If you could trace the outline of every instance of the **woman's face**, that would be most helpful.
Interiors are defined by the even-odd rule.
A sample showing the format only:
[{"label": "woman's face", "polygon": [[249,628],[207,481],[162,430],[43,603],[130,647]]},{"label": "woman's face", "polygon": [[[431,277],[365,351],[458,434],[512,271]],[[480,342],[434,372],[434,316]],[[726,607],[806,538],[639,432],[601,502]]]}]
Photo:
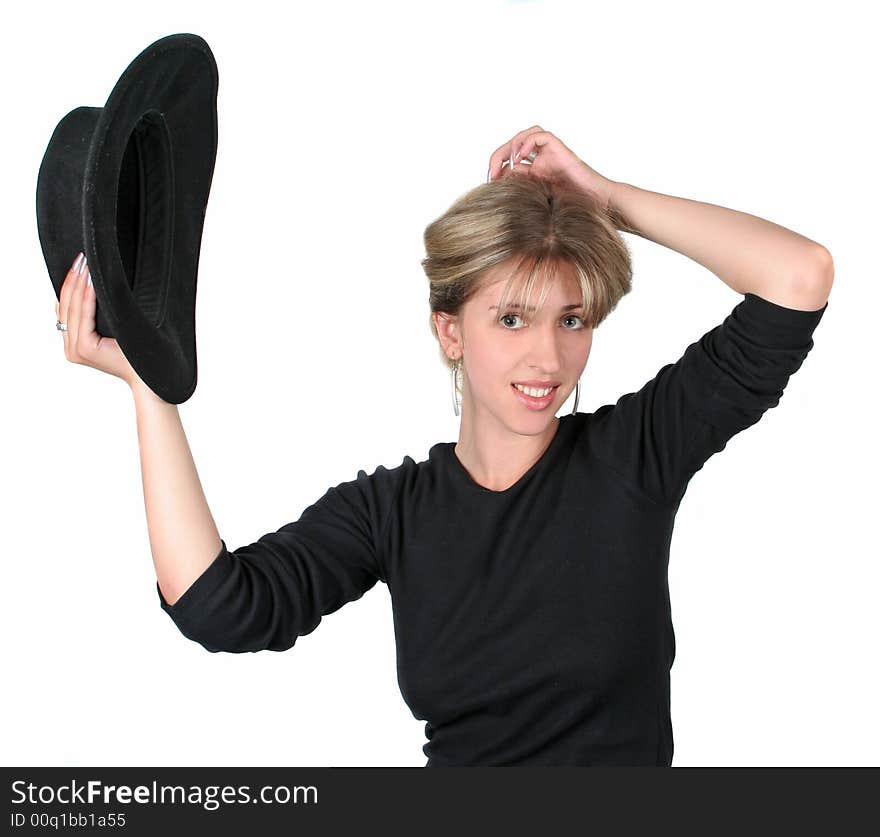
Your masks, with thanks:
[{"label": "woman's face", "polygon": [[[570,265],[562,262],[539,315],[514,308],[499,310],[498,305],[510,269],[501,264],[490,272],[482,289],[463,306],[459,321],[460,338],[463,346],[458,353],[463,359],[462,411],[468,410],[473,420],[483,421],[488,414],[515,432],[531,435],[543,430],[573,391],[585,367],[591,347],[593,329],[585,323],[580,291]],[[531,386],[541,391],[552,385],[552,391],[545,398],[535,398],[514,388],[517,383]],[[539,286],[528,301],[529,308],[534,305],[540,292]]]}]

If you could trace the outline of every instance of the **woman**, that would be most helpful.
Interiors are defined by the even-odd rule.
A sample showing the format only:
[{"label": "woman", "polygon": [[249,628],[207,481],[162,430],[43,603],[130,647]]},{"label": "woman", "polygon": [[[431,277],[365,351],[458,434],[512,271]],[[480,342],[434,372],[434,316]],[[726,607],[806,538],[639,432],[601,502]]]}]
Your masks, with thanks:
[{"label": "woman", "polygon": [[[95,297],[82,270],[71,269],[58,304],[67,357],[125,379],[135,398],[146,508],[160,603],[184,635],[213,651],[286,650],[323,618],[384,580],[392,597],[400,688],[415,717],[425,720],[427,765],[670,765],[673,753],[669,675],[675,650],[666,571],[674,519],[690,477],[730,439],[773,407],[810,349],[833,282],[833,263],[826,248],[775,224],[721,207],[654,193],[602,177],[542,127],[533,125],[491,154],[488,181],[465,195],[425,231],[432,329],[453,377],[455,410],[462,415],[459,441],[434,444],[427,460],[377,470],[331,488],[296,521],[231,552],[221,539],[202,492],[176,407],[159,399],[139,380],[112,338],[101,338],[94,330]],[[630,259],[618,229],[637,234],[694,258],[744,297],[728,316],[640,389],[590,413],[572,412],[557,419],[555,413],[579,385],[596,328],[631,288]]]}]

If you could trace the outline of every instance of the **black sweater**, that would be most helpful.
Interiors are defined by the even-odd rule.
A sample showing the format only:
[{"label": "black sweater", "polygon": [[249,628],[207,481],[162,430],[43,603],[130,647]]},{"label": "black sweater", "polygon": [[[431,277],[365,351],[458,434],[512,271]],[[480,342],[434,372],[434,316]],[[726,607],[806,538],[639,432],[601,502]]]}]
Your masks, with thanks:
[{"label": "black sweater", "polygon": [[476,484],[457,458],[452,441],[434,444],[425,462],[406,457],[395,469],[379,468],[331,488],[294,522],[231,552],[225,547],[172,607],[156,585],[161,605],[184,635],[213,652],[283,651],[316,628],[323,616],[362,596],[380,580],[387,584],[392,599],[399,688],[414,716],[425,721],[427,766],[488,765],[671,765],[673,750],[670,704],[670,670],[676,653],[666,572],[675,515],[691,476],[735,435],[778,404],[788,380],[813,346],[812,334],[827,307],[809,312],[787,309],[748,292],[729,315],[642,387],[592,412],[561,416],[553,439],[541,458],[510,488],[496,492]]}]

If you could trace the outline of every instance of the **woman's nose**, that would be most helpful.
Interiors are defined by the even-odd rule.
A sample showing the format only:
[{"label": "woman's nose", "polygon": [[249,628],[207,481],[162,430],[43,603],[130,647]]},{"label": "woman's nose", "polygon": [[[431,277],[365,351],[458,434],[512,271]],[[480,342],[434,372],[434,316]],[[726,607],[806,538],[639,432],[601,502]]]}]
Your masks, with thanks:
[{"label": "woman's nose", "polygon": [[559,336],[553,331],[549,329],[536,329],[533,343],[530,348],[530,358],[531,364],[549,374],[556,372],[560,366],[562,352],[559,342]]}]

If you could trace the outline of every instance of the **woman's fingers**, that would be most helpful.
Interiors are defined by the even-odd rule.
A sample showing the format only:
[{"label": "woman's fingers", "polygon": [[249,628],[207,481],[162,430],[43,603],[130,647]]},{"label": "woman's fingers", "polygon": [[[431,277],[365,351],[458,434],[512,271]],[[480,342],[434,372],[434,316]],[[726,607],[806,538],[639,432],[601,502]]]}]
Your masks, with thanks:
[{"label": "woman's fingers", "polygon": [[66,312],[69,302],[72,287],[75,283],[78,274],[78,270],[85,261],[85,255],[80,253],[74,261],[69,270],[62,284],[61,291],[59,296],[60,308],[61,313]]},{"label": "woman's fingers", "polygon": [[[79,254],[74,261],[65,278],[62,285],[58,303],[56,307],[57,315],[57,320],[69,327],[69,307],[72,290],[76,282],[78,268],[84,260],[83,254]],[[65,355],[69,357],[70,336],[68,330],[63,330],[62,333],[65,350]]]},{"label": "woman's fingers", "polygon": [[[539,125],[534,125],[529,128],[519,132],[510,140],[497,148],[490,157],[488,178],[490,180],[501,174],[504,161],[508,161],[508,164],[512,169],[518,161],[515,156],[524,138],[535,132],[543,132],[543,130]],[[513,166],[509,163],[513,159]]]},{"label": "woman's fingers", "polygon": [[82,272],[78,270],[70,292],[68,309],[67,326],[69,359],[78,362],[78,358],[82,288],[85,282]]},{"label": "woman's fingers", "polygon": [[[90,280],[88,265],[86,265],[84,274],[79,329],[80,340],[84,342],[79,349],[83,351],[95,349],[100,341],[100,336],[96,334],[95,312],[96,308],[96,296],[93,285]],[[98,339],[94,340],[97,335]]]},{"label": "woman's fingers", "polygon": [[511,152],[514,165],[519,163],[523,155],[522,150],[523,143],[530,137],[537,133],[543,133],[543,129],[539,125],[535,125],[527,129],[518,133],[511,142]]},{"label": "woman's fingers", "polygon": [[534,131],[524,137],[521,143],[518,147],[516,153],[520,155],[519,160],[526,158],[529,153],[534,150],[540,151],[541,147],[550,142],[554,137],[550,132],[538,131]]}]

